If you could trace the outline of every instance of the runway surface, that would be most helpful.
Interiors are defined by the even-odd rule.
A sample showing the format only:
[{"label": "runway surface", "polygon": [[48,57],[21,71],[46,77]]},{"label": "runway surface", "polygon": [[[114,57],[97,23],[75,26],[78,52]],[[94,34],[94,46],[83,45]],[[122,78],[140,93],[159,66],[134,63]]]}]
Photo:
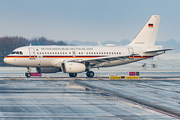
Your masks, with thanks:
[{"label": "runway surface", "polygon": [[30,79],[15,79],[6,79],[0,80],[0,118],[13,119],[75,119],[79,120],[82,119],[86,119],[119,120],[150,120],[155,119],[159,120],[161,119],[170,120],[174,120],[180,117],[180,80],[102,80],[98,79],[88,80],[69,79],[57,80],[42,80],[34,78]]}]

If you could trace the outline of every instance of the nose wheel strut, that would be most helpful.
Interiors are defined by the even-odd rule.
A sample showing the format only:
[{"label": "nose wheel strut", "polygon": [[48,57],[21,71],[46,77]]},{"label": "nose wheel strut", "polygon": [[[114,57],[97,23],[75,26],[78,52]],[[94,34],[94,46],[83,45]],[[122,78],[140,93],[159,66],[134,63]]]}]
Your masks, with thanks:
[{"label": "nose wheel strut", "polygon": [[27,67],[28,70],[25,74],[25,76],[29,78],[31,76],[30,71],[31,73],[31,67]]},{"label": "nose wheel strut", "polygon": [[25,76],[29,78],[31,75],[31,74],[27,72],[26,71]]}]

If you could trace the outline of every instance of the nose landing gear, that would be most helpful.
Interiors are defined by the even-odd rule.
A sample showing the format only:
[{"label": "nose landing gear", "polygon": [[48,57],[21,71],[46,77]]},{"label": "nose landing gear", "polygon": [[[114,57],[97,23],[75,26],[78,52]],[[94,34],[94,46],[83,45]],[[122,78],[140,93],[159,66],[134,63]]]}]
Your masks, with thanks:
[{"label": "nose landing gear", "polygon": [[28,70],[25,74],[25,76],[29,78],[31,76],[30,71],[31,73],[31,67],[27,67]]},{"label": "nose landing gear", "polygon": [[31,74],[27,72],[26,71],[25,76],[29,78],[31,75]]}]

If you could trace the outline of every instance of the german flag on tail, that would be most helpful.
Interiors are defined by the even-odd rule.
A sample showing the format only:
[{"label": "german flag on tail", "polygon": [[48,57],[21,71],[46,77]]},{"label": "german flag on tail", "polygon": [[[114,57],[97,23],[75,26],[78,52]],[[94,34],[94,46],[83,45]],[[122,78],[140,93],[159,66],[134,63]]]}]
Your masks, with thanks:
[{"label": "german flag on tail", "polygon": [[148,27],[153,27],[153,24],[148,24]]}]

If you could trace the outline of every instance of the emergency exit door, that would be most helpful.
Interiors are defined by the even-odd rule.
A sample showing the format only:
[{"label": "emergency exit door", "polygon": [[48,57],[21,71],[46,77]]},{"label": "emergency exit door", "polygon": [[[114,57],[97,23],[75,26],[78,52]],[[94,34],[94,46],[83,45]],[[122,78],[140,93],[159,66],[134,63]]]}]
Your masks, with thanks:
[{"label": "emergency exit door", "polygon": [[33,59],[31,60],[35,59],[35,52],[34,48],[29,48],[29,59]]}]

